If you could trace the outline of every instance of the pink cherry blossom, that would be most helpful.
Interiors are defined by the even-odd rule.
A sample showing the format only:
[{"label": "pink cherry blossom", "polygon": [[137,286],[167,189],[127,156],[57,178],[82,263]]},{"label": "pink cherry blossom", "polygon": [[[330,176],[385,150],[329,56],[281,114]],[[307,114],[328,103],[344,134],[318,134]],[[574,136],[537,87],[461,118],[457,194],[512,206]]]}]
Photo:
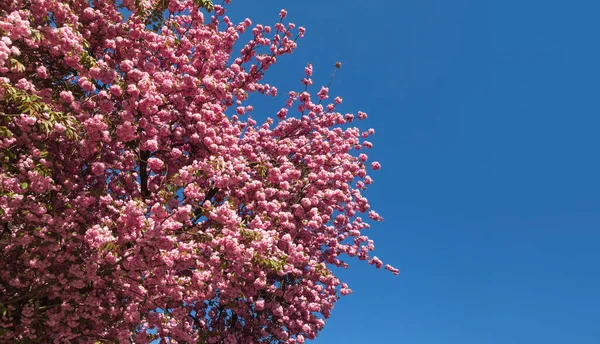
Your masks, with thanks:
[{"label": "pink cherry blossom", "polygon": [[[227,15],[229,0],[220,5],[204,1],[163,0],[111,1],[11,0],[0,2],[0,106],[2,110],[0,143],[0,343],[37,342],[70,343],[121,342],[150,343],[157,339],[182,343],[301,343],[317,337],[339,298],[353,291],[336,274],[336,267],[349,267],[346,258],[354,257],[381,268],[384,262],[371,254],[375,247],[364,230],[384,218],[372,209],[364,191],[372,184],[367,155],[357,150],[374,147],[367,139],[375,130],[355,127],[358,119],[367,119],[365,112],[341,112],[342,97],[330,93],[335,88],[313,86],[313,67],[310,63],[289,77],[300,80],[296,89],[285,93],[278,110],[262,123],[253,117],[252,96],[262,94],[277,102],[278,88],[263,81],[270,68],[295,50],[306,29],[288,22],[285,9],[275,16],[273,25],[253,24],[250,19],[239,20]],[[372,161],[371,170],[380,170],[381,164]],[[400,273],[395,267],[384,265],[392,274]]]},{"label": "pink cherry blossom", "polygon": [[163,167],[164,163],[161,159],[152,157],[148,159],[148,168],[149,168],[154,171],[158,171]]}]

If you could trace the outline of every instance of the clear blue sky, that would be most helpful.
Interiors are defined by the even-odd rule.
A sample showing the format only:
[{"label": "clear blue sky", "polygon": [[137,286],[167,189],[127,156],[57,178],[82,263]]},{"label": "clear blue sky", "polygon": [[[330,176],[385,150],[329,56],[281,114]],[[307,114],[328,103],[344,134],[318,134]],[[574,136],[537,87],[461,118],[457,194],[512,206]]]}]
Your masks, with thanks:
[{"label": "clear blue sky", "polygon": [[[305,63],[314,63],[317,84],[326,83],[335,60],[344,62],[331,91],[344,97],[343,111],[365,110],[371,116],[365,126],[376,128],[372,156],[384,165],[374,176],[375,183],[368,193],[373,208],[386,218],[385,223],[374,225],[370,235],[376,240],[376,255],[401,269],[399,277],[359,263],[343,274],[355,293],[341,299],[316,343],[487,344],[595,344],[600,343],[600,96],[600,3],[593,1],[378,0],[364,1],[350,0],[256,1],[234,0],[229,13],[233,19],[252,18],[255,23],[273,23],[280,8],[287,8],[290,19],[308,29],[295,54],[284,59],[267,77],[282,91],[298,88]],[[257,110],[274,117],[270,109],[282,105],[284,98],[257,106]]]}]

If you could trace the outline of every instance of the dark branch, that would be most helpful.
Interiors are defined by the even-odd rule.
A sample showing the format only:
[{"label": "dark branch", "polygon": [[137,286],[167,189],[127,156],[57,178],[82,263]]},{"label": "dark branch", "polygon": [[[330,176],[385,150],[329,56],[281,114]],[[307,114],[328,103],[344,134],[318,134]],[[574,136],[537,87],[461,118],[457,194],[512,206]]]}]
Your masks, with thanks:
[{"label": "dark branch", "polygon": [[140,174],[141,194],[144,200],[145,199],[149,196],[148,183],[148,176],[147,165],[148,159],[150,156],[150,152],[145,150],[140,152]]}]

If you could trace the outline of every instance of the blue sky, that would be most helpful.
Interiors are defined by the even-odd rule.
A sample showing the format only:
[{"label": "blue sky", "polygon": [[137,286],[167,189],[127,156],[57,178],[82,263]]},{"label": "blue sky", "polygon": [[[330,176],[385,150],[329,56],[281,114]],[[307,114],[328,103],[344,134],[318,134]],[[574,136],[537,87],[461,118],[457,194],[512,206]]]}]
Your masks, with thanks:
[{"label": "blue sky", "polygon": [[[369,235],[376,240],[377,256],[401,269],[399,277],[357,262],[341,274],[355,292],[341,299],[325,329],[314,343],[491,344],[569,343],[600,344],[600,174],[599,147],[600,21],[596,20],[600,5],[597,1],[565,1],[406,0],[248,1],[234,0],[228,13],[236,21],[250,16],[255,23],[275,23],[280,8],[289,10],[289,19],[308,29],[295,54],[281,60],[266,79],[283,91],[298,89],[306,62],[314,63],[316,84],[326,83],[335,60],[343,63],[330,92],[344,97],[343,112],[367,111],[370,116],[364,128],[375,127],[373,158],[380,161],[384,168],[374,174],[375,183],[367,194],[373,207],[387,220],[374,226]],[[274,109],[284,103],[285,98],[256,103],[257,111],[275,117]]]}]

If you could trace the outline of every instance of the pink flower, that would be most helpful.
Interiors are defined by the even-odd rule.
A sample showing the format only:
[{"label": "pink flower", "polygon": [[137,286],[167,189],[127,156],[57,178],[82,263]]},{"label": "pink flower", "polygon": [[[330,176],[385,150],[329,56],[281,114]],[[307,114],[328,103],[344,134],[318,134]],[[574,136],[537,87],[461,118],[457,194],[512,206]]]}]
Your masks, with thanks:
[{"label": "pink flower", "polygon": [[255,288],[261,290],[259,289],[264,289],[266,285],[266,282],[264,278],[257,278],[254,282],[254,286]]},{"label": "pink flower", "polygon": [[128,72],[132,69],[134,65],[132,61],[128,60],[124,60],[119,64],[119,68],[124,72]]},{"label": "pink flower", "polygon": [[273,315],[277,316],[278,317],[282,317],[284,315],[283,308],[281,305],[276,305],[272,310]]},{"label": "pink flower", "polygon": [[92,164],[92,173],[95,175],[102,175],[105,173],[106,169],[105,164],[100,162],[95,162],[93,163]]},{"label": "pink flower", "polygon": [[66,128],[63,124],[59,123],[55,123],[54,126],[55,131],[59,133],[65,132]]},{"label": "pink flower", "polygon": [[163,167],[164,163],[163,161],[158,158],[153,157],[148,159],[148,166],[151,170],[156,171],[158,171]]},{"label": "pink flower", "polygon": [[298,30],[298,34],[301,39],[305,34],[306,30],[304,27],[299,27]]},{"label": "pink flower", "polygon": [[111,94],[117,97],[121,96],[122,92],[122,90],[120,86],[118,85],[111,85],[109,89],[110,89]]},{"label": "pink flower", "polygon": [[395,275],[398,275],[400,271],[398,270],[400,269],[397,269],[388,264],[386,266],[385,264],[385,269],[386,269],[391,272]]},{"label": "pink flower", "polygon": [[147,140],[144,145],[144,149],[145,149],[151,152],[154,152],[158,150],[158,141],[155,139],[149,139],[151,140]]},{"label": "pink flower", "polygon": [[369,264],[375,265],[377,268],[381,268],[383,264],[381,260],[377,257],[375,255],[369,262]]},{"label": "pink flower", "polygon": [[372,162],[371,165],[372,169],[374,170],[378,170],[382,167],[381,166],[379,162]]},{"label": "pink flower", "polygon": [[135,96],[139,95],[139,91],[136,85],[134,84],[129,84],[127,87],[127,94],[132,95],[130,96]]},{"label": "pink flower", "polygon": [[352,289],[348,288],[348,285],[346,283],[342,283],[341,289],[340,290],[340,294],[344,296],[348,295],[352,293]]},{"label": "pink flower", "polygon": [[73,102],[74,100],[74,98],[71,92],[72,91],[61,91],[59,95],[59,96],[62,102],[69,103],[69,104]]},{"label": "pink flower", "polygon": [[329,89],[326,87],[322,87],[320,91],[319,91],[317,95],[320,100],[323,100],[328,98],[328,93]]},{"label": "pink flower", "polygon": [[307,77],[311,77],[313,72],[313,69],[312,64],[308,64],[306,68],[305,66],[305,70],[304,70]]},{"label": "pink flower", "polygon": [[260,299],[255,302],[255,309],[259,311],[263,310],[265,306],[265,301],[262,299]]},{"label": "pink flower", "polygon": [[46,68],[44,66],[40,66],[36,68],[36,74],[39,78],[43,79],[46,79],[48,76]]},{"label": "pink flower", "polygon": [[113,39],[108,39],[103,43],[105,43],[105,47],[112,50],[116,49],[116,41]]},{"label": "pink flower", "polygon": [[85,91],[88,92],[92,92],[96,89],[92,82],[87,79],[89,78],[85,77],[80,77],[78,81],[79,86]]}]

